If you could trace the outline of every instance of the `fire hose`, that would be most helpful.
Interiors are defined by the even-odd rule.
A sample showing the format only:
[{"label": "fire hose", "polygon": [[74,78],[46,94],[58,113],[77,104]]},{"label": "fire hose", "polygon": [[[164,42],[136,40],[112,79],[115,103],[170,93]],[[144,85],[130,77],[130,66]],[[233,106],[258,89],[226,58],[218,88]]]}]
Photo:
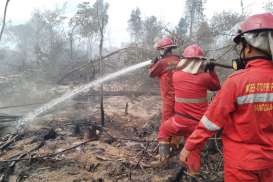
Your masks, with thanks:
[{"label": "fire hose", "polygon": [[212,64],[216,65],[215,66],[229,69],[233,69],[234,68],[230,65],[229,65],[218,63],[213,62]]},{"label": "fire hose", "polygon": [[232,65],[222,64],[223,63],[218,63],[216,59],[206,58],[202,59],[209,64],[211,64],[215,66],[229,69],[234,69]]},{"label": "fire hose", "polygon": [[[209,58],[204,58],[201,60],[203,60],[205,64],[209,65],[210,63],[210,65],[223,68],[237,70],[231,65],[224,64],[217,62],[217,60]],[[182,68],[183,67],[176,66],[178,65],[173,65],[172,67],[168,66],[169,67],[168,70],[178,70]]]}]

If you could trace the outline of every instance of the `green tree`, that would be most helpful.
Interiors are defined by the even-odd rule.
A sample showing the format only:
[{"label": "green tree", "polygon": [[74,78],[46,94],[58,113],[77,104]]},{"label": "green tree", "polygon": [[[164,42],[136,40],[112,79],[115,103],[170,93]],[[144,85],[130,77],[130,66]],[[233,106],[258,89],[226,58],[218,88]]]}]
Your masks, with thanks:
[{"label": "green tree", "polygon": [[69,40],[70,38],[70,57],[73,57],[73,50],[74,38],[75,34],[79,34],[80,36],[85,42],[84,44],[89,45],[86,48],[87,57],[92,58],[93,50],[95,44],[95,40],[97,36],[99,31],[99,27],[96,21],[96,9],[88,2],[83,2],[78,5],[76,14],[71,18],[69,23],[70,27]]},{"label": "green tree", "polygon": [[54,81],[61,71],[61,67],[65,65],[67,59],[66,55],[67,45],[66,39],[66,35],[64,25],[66,17],[64,17],[62,9],[57,9],[50,11],[42,11],[44,12],[38,10],[34,12],[31,18],[27,23],[20,25],[11,26],[10,29],[11,35],[13,39],[16,46],[16,51],[21,55],[22,67],[30,66],[35,68],[35,70],[40,70],[40,76],[44,75],[49,81]]},{"label": "green tree", "polygon": [[148,47],[153,47],[154,43],[156,39],[162,37],[163,32],[162,34],[163,27],[161,23],[162,22],[159,22],[155,16],[149,16],[151,17],[147,17],[144,22],[144,45]]},{"label": "green tree", "polygon": [[178,46],[182,46],[186,40],[187,38],[188,24],[185,18],[186,17],[181,17],[178,24],[175,28],[174,33],[175,36],[174,36],[176,40],[176,42]]},{"label": "green tree", "polygon": [[143,24],[141,16],[141,12],[139,8],[135,8],[137,9],[132,10],[130,17],[130,19],[128,21],[128,28],[132,37],[134,42],[137,43],[141,42],[141,40]]},{"label": "green tree", "polygon": [[211,46],[210,45],[213,41],[213,34],[211,29],[210,28],[208,23],[204,21],[200,26],[196,33],[197,41],[198,44],[201,45],[202,48],[207,49]]},{"label": "green tree", "polygon": [[[64,24],[64,20],[67,18],[62,15],[63,11],[62,9],[55,9],[57,10],[49,11],[49,10],[42,12],[37,10],[33,15],[30,21],[30,26],[31,24],[33,31],[34,29],[34,37],[35,39],[34,50],[36,54],[38,64],[39,63],[43,63],[47,64],[47,62],[48,62],[52,63],[47,65],[51,65],[54,67],[53,63],[57,61],[59,57],[61,57],[64,50],[65,41]],[[42,55],[43,57],[40,56]]]},{"label": "green tree", "polygon": [[215,14],[213,16],[210,21],[210,25],[211,29],[212,30],[214,35],[222,34],[230,31],[237,23],[241,22],[244,18],[243,16],[235,12],[233,12],[223,11],[223,12]]},{"label": "green tree", "polygon": [[12,26],[9,28],[10,34],[11,32],[12,41],[16,43],[16,47],[17,51],[21,54],[21,60],[22,62],[20,66],[23,70],[27,65],[27,61],[32,59],[32,55],[31,53],[33,50],[33,46],[35,42],[35,39],[33,38],[34,34],[34,31],[30,24],[31,23],[27,23],[25,24],[24,24]]},{"label": "green tree", "polygon": [[[94,4],[92,5],[88,2],[79,3],[77,12],[70,21],[71,30],[70,39],[70,47],[72,50],[73,40],[73,34],[75,29],[78,29],[82,37],[87,39],[90,46],[94,43],[94,39],[96,36],[99,40],[99,72],[101,77],[103,74],[103,66],[102,61],[103,51],[104,37],[106,25],[108,24],[108,17],[109,19],[107,12],[109,7],[108,3],[104,2],[104,0],[96,0]],[[101,94],[100,102],[101,114],[101,121],[103,127],[104,125],[104,118],[103,95],[103,85],[101,85],[101,90],[100,88]]]},{"label": "green tree", "polygon": [[185,18],[186,18],[187,23],[189,26],[189,35],[191,39],[194,33],[195,33],[194,31],[198,29],[201,24],[204,20],[204,5],[206,1],[204,0],[186,0],[185,10],[186,14]]},{"label": "green tree", "polygon": [[185,17],[181,17],[178,24],[176,28],[176,31],[178,35],[185,35],[187,33],[188,25],[188,24]]}]

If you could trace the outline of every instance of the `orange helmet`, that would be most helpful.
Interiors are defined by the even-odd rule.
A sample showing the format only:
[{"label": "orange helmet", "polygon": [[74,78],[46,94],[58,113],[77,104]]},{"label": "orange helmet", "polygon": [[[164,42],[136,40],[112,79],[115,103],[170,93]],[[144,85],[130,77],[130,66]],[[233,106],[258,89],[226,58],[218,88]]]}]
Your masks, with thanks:
[{"label": "orange helmet", "polygon": [[155,48],[158,50],[162,49],[173,48],[177,47],[177,46],[171,38],[167,37],[165,38],[164,38],[155,44]]},{"label": "orange helmet", "polygon": [[260,31],[273,30],[273,14],[271,13],[264,13],[262,14],[258,14],[251,16],[248,17],[245,21],[240,24],[240,29],[239,27],[238,33],[233,39],[235,43],[239,43],[244,33],[246,33],[254,31]]},{"label": "orange helmet", "polygon": [[192,45],[191,45],[185,48],[183,52],[183,57],[186,58],[197,58],[199,59],[204,58],[205,54],[203,50],[199,45],[195,44],[194,44]]}]

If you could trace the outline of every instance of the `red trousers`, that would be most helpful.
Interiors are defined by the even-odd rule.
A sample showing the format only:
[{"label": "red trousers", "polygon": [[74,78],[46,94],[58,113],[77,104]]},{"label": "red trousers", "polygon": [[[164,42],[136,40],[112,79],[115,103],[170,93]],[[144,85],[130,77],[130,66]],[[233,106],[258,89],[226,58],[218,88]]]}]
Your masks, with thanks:
[{"label": "red trousers", "polygon": [[158,140],[161,141],[170,141],[173,135],[174,136],[184,136],[185,139],[191,135],[198,123],[198,122],[187,119],[182,120],[184,119],[177,117],[171,117],[161,123],[158,136]]},{"label": "red trousers", "polygon": [[169,101],[163,101],[161,111],[161,123],[162,123],[170,118],[174,116],[175,113],[174,108],[174,102],[167,100]]},{"label": "red trousers", "polygon": [[253,171],[251,171],[243,170],[225,166],[224,173],[224,181],[227,182],[273,182],[273,170],[272,168],[268,169]]},{"label": "red trousers", "polygon": [[[160,127],[158,137],[159,142],[162,141],[166,142],[170,142],[172,137],[175,136],[183,136],[186,143],[187,138],[191,135],[191,134],[194,130],[198,123],[198,122],[187,119],[176,117],[171,117],[171,118],[163,122]],[[190,171],[199,172],[201,164],[200,159],[200,155],[203,149],[204,145],[205,144],[201,144],[196,150],[192,151],[190,155],[187,160],[187,165],[190,170]]]}]

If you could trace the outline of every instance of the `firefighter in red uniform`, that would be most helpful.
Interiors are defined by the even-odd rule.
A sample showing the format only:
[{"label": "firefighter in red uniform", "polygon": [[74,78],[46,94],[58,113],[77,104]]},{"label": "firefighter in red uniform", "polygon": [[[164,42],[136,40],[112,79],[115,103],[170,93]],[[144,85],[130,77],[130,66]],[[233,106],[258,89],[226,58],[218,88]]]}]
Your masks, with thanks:
[{"label": "firefighter in red uniform", "polygon": [[[236,72],[227,79],[219,92],[201,120],[197,128],[188,139],[183,150],[180,154],[180,160],[186,164],[191,153],[195,150],[217,131],[222,129],[222,140],[224,148],[224,180],[227,182],[273,182],[273,64],[272,60],[273,46],[273,15],[269,12],[248,17],[245,21],[240,24],[240,29],[238,35],[233,39],[240,50],[240,57],[237,61],[239,68],[245,68]],[[193,173],[198,171],[189,171]]]},{"label": "firefighter in red uniform", "polygon": [[174,42],[171,38],[166,37],[161,40],[157,43],[155,44],[155,48],[160,51],[160,57],[158,57],[154,60],[152,65],[150,66],[149,71],[150,77],[156,77],[160,79],[160,92],[162,101],[161,118],[161,123],[174,115],[174,90],[172,80],[172,68],[176,66],[180,58],[172,53],[172,49],[176,48],[176,44]]},{"label": "firefighter in red uniform", "polygon": [[[204,72],[204,62],[202,59],[204,56],[204,51],[196,44],[189,46],[184,50],[183,55],[184,59],[179,62],[177,66],[178,71],[175,71],[173,75],[173,82],[175,93],[175,116],[165,121],[161,124],[159,133],[158,137],[159,143],[159,150],[160,160],[162,164],[167,162],[171,152],[171,148],[170,144],[172,137],[180,136],[184,136],[184,139],[187,140],[187,138],[194,130],[202,116],[206,110],[208,105],[207,94],[208,90],[214,91],[220,89],[220,83],[218,78],[214,71],[214,68],[210,66],[209,68],[209,72]],[[201,150],[202,146],[196,150],[196,154],[192,155],[189,161],[190,166],[195,169],[200,167],[200,161],[199,154]]]}]

